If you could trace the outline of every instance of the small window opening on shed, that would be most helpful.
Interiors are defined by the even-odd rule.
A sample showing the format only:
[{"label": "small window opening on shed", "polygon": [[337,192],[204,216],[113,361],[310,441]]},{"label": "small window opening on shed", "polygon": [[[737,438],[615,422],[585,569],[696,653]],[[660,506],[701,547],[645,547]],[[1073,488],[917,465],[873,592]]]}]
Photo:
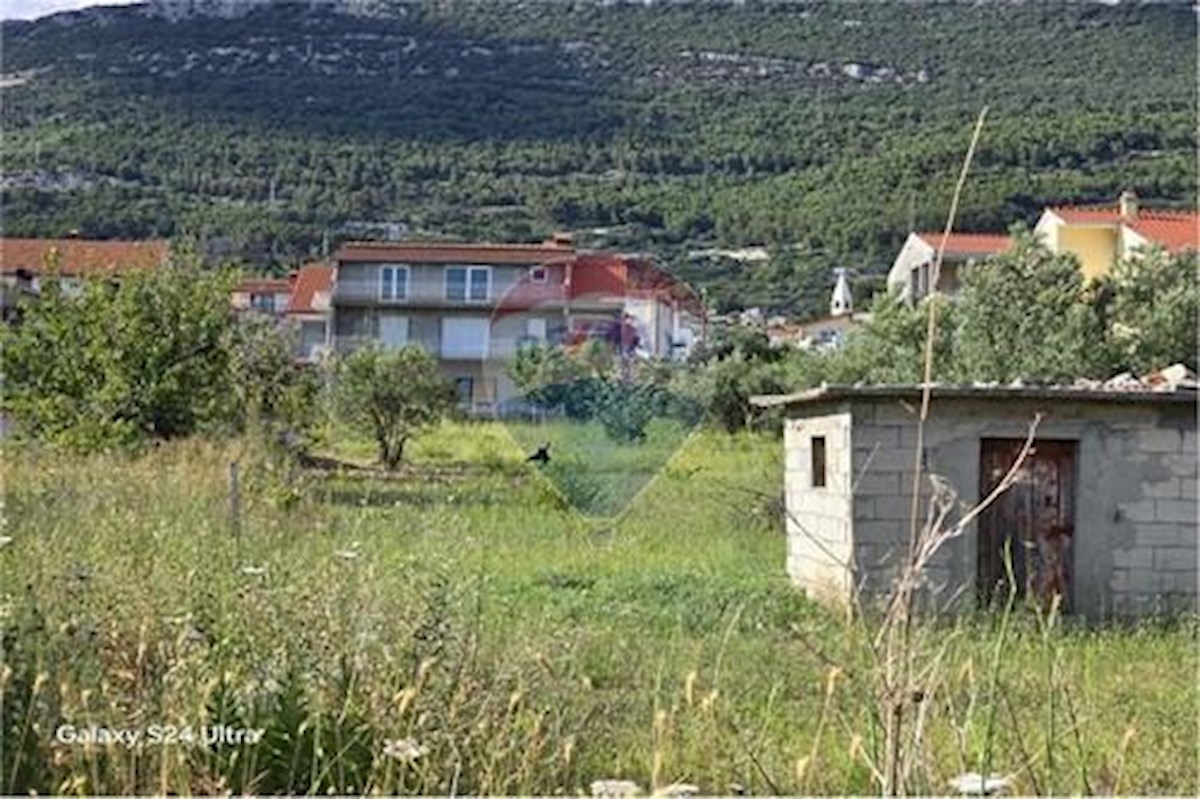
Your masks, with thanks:
[{"label": "small window opening on shed", "polygon": [[826,487],[826,440],[824,436],[813,436],[811,440],[811,465],[812,487]]}]

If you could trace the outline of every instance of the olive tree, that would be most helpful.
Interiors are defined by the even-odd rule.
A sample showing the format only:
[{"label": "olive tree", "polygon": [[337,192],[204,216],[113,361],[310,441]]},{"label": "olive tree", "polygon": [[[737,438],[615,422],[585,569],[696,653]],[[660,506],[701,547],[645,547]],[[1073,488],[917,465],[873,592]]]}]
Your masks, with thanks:
[{"label": "olive tree", "polygon": [[433,358],[422,347],[410,346],[389,350],[376,345],[368,345],[357,349],[340,359],[335,365],[333,392],[337,410],[344,421],[372,437],[376,441],[380,461],[387,470],[395,469],[401,461],[405,445],[422,430],[442,419],[453,406],[454,389],[440,373]]},{"label": "olive tree", "polygon": [[960,381],[997,381],[1070,382],[1079,377],[1102,376],[1107,370],[1107,355],[1102,327],[1074,256],[1052,253],[1025,230],[1016,229],[1014,246],[988,263],[967,271],[963,281],[963,290],[956,307],[957,325],[954,347],[954,371]]}]

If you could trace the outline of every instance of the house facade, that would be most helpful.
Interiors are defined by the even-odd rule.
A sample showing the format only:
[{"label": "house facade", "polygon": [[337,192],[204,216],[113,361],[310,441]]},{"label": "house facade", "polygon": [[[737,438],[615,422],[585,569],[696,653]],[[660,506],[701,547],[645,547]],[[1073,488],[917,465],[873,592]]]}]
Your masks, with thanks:
[{"label": "house facade", "polygon": [[890,289],[910,301],[919,300],[933,293],[952,294],[958,293],[962,271],[1006,250],[1011,246],[1011,236],[995,234],[952,233],[947,237],[941,267],[935,276],[934,265],[943,236],[941,232],[915,232],[910,234],[888,273],[887,282]]},{"label": "house facade", "polygon": [[284,317],[293,292],[295,274],[287,278],[247,278],[240,281],[231,293],[231,305],[236,311],[253,312],[280,319]]},{"label": "house facade", "polygon": [[[938,611],[1004,602],[1011,590],[1045,601],[1057,593],[1066,612],[1098,618],[1196,610],[1198,549],[1196,388],[1194,378],[1182,385],[1152,387],[936,387],[923,438],[921,488],[916,518],[923,524],[944,500],[949,527],[996,488],[1015,463],[1039,413],[1032,449],[1016,470],[1012,486],[932,556],[921,585],[921,600]],[[920,389],[914,386],[828,387],[787,396],[755,398],[758,406],[782,408],[785,412],[787,571],[794,582],[818,598],[836,605],[876,603],[889,594],[909,547]],[[951,488],[935,497],[935,484]]]},{"label": "house facade", "polygon": [[334,270],[332,266],[322,263],[311,263],[300,267],[291,282],[292,290],[285,312],[288,323],[296,331],[297,357],[301,362],[316,363],[332,346],[331,304]]},{"label": "house facade", "polygon": [[1116,205],[1107,207],[1052,207],[1044,211],[1033,231],[1052,252],[1073,254],[1078,260],[1084,277],[1090,279],[1103,277],[1109,273],[1117,261],[1131,257],[1140,249],[1158,245],[1171,252],[1200,249],[1200,215],[1195,212],[1167,211],[1141,208],[1136,195],[1126,191],[1120,197]]},{"label": "house facade", "polygon": [[68,291],[77,286],[84,277],[97,275],[114,277],[131,271],[156,268],[167,261],[170,245],[164,240],[130,241],[119,240],[0,238],[0,311],[7,322],[18,315],[18,304],[21,300],[35,298],[40,294],[44,278],[51,273],[57,276]]},{"label": "house facade", "polygon": [[372,341],[389,348],[417,344],[436,357],[444,374],[456,384],[462,405],[478,410],[496,406],[515,395],[515,388],[503,369],[523,344],[567,345],[580,338],[603,338],[621,323],[638,331],[638,350],[648,357],[684,357],[699,337],[697,322],[703,310],[687,290],[658,273],[648,261],[628,256],[577,251],[562,237],[539,244],[482,244],[407,242],[347,243],[334,253],[330,308],[329,344],[340,353]]},{"label": "house facade", "polygon": [[[1034,229],[1034,234],[1052,253],[1074,255],[1086,280],[1105,277],[1118,261],[1135,255],[1144,248],[1158,246],[1172,253],[1200,250],[1200,214],[1194,211],[1171,211],[1142,208],[1135,194],[1125,191],[1113,206],[1062,206],[1045,208]],[[888,273],[888,287],[911,301],[936,293],[953,296],[960,288],[962,272],[1008,249],[1012,245],[1011,237],[997,234],[953,233],[947,238],[941,269],[935,277],[933,268],[942,233],[910,233]]]}]

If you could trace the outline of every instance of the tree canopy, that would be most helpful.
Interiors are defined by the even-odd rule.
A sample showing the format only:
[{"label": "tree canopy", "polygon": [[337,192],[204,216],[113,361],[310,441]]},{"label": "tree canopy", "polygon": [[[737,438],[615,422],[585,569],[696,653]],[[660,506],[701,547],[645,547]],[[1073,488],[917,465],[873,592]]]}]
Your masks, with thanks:
[{"label": "tree canopy", "polygon": [[[170,23],[132,8],[88,11],[69,18],[3,24],[6,69],[26,81],[3,89],[0,193],[8,235],[130,237],[196,235],[217,252],[263,270],[289,268],[344,239],[380,235],[380,222],[401,223],[410,235],[534,241],[559,228],[575,230],[581,244],[651,252],[724,310],[755,305],[801,317],[821,314],[837,267],[851,268],[863,306],[910,230],[941,226],[971,124],[983,103],[992,108],[958,218],[963,230],[1001,230],[1017,219],[1030,223],[1047,203],[1110,201],[1128,187],[1150,204],[1195,205],[1195,76],[1177,66],[1194,60],[1196,19],[1187,4],[625,3],[575,2],[545,14],[536,3],[371,4],[395,13],[359,17],[301,3],[272,5],[231,20],[199,16]],[[768,246],[769,262],[689,257],[694,250],[752,245]]]}]

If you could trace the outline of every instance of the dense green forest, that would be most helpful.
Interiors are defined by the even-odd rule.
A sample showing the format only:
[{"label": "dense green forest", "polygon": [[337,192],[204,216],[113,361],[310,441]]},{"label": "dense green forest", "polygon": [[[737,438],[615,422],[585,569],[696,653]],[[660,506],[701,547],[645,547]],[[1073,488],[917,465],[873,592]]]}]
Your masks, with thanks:
[{"label": "dense green forest", "polygon": [[[1188,4],[1010,3],[394,3],[379,2],[371,16],[289,3],[260,8],[233,19],[198,16],[173,22],[132,6],[3,23],[2,196],[7,235],[198,236],[213,250],[265,269],[281,270],[346,238],[373,235],[364,222],[400,222],[410,235],[535,240],[558,228],[576,231],[582,244],[646,251],[706,290],[719,309],[758,304],[799,316],[821,311],[836,267],[850,267],[862,288],[874,286],[911,228],[941,227],[974,117],[985,104],[991,110],[959,219],[963,230],[1003,229],[1054,202],[1108,201],[1129,187],[1150,204],[1195,204],[1196,16]],[[767,245],[774,257],[765,264],[689,258],[691,249]]]}]

